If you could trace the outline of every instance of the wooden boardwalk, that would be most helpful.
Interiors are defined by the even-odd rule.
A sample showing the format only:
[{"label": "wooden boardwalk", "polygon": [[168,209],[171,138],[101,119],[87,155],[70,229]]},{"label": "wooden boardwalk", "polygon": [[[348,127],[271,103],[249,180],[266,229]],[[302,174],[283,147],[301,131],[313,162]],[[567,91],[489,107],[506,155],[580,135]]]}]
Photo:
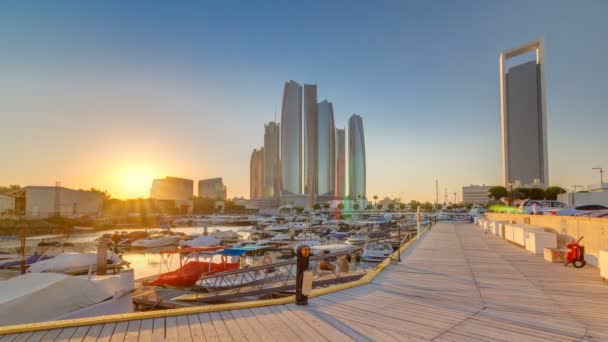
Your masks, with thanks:
[{"label": "wooden boardwalk", "polygon": [[404,254],[402,263],[390,266],[369,284],[311,299],[308,306],[285,305],[121,322],[0,336],[0,342],[35,341],[307,341],[430,341],[608,341],[608,284],[604,284],[595,268],[575,269],[545,262],[542,258],[467,224],[441,223],[434,227],[412,248]]}]

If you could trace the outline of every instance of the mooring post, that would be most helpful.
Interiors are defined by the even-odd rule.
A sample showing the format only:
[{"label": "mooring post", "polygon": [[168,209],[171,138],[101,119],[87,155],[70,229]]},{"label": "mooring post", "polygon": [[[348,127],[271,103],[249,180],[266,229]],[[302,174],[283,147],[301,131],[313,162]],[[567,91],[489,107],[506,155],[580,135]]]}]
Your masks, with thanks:
[{"label": "mooring post", "polygon": [[106,274],[107,266],[107,244],[103,241],[98,244],[97,251],[97,257],[96,274],[99,275],[104,275]]},{"label": "mooring post", "polygon": [[[297,252],[296,275],[296,289],[295,293],[296,297],[295,305],[307,305],[308,301],[308,295],[303,294],[304,280],[304,274],[309,268],[310,247],[306,245],[298,246]],[[312,284],[308,285],[312,287]]]}]

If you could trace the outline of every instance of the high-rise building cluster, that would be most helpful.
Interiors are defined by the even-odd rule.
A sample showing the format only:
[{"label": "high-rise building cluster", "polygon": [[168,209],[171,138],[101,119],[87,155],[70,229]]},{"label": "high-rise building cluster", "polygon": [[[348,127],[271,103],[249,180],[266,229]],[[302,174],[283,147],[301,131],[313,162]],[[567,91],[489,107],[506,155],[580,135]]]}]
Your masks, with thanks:
[{"label": "high-rise building cluster", "polygon": [[349,187],[348,198],[357,200],[366,197],[366,172],[365,143],[362,117],[356,114],[352,115],[348,123],[348,146],[346,142],[345,129],[335,128],[333,104],[326,100],[318,102],[317,93],[317,85],[307,84],[303,86],[294,81],[287,81],[284,87],[281,112],[281,122],[270,122],[265,125],[264,146],[253,150],[250,163],[250,198],[280,200],[284,203],[290,203],[292,199],[313,196],[316,202],[346,197],[346,145],[349,152],[348,165]]}]

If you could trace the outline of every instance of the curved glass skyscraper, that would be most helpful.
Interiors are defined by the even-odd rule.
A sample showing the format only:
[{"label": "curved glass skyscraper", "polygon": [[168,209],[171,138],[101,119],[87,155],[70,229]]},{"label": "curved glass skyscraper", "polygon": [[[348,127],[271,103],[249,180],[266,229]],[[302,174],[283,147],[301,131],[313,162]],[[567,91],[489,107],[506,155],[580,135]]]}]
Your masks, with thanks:
[{"label": "curved glass skyscraper", "polygon": [[282,106],[280,130],[281,130],[281,178],[282,193],[285,195],[294,195],[301,194],[302,184],[302,168],[301,166],[302,156],[302,88],[297,82],[290,81],[285,83]]},{"label": "curved glass skyscraper", "polygon": [[349,176],[349,195],[351,199],[355,200],[366,197],[366,168],[365,145],[363,122],[361,116],[354,114],[349,119],[348,124],[349,158],[348,162]]},{"label": "curved glass skyscraper", "polygon": [[346,172],[345,163],[345,129],[336,129],[335,132],[336,139],[335,146],[336,161],[335,192],[335,196],[342,198],[346,195],[345,187],[346,187],[345,181],[346,177],[345,170]]},{"label": "curved glass skyscraper", "polygon": [[318,104],[317,136],[317,166],[316,170],[317,178],[317,194],[333,196],[335,192],[335,177],[336,173],[335,168],[336,163],[335,150],[335,129],[333,108],[332,103],[325,100]]}]

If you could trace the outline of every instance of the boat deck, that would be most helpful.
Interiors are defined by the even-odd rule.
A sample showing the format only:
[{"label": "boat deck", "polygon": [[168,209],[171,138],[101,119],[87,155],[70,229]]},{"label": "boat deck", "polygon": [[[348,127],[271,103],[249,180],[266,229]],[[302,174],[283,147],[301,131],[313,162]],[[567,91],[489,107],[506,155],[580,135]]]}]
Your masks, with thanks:
[{"label": "boat deck", "polygon": [[470,224],[442,222],[435,226],[404,254],[402,263],[390,266],[369,284],[310,299],[308,306],[285,305],[119,322],[8,335],[0,338],[0,342],[35,341],[262,341],[356,340],[361,341],[593,341],[608,340],[608,284],[603,283],[596,268],[588,267],[580,269],[545,262],[541,256],[536,256],[495,236],[487,235]]}]

